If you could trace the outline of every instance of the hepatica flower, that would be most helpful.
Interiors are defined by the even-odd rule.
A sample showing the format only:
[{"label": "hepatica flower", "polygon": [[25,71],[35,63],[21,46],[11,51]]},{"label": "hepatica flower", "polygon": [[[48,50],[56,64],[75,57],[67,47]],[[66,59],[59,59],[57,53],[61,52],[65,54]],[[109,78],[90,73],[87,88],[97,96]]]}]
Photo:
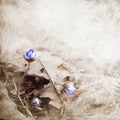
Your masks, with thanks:
[{"label": "hepatica flower", "polygon": [[73,96],[76,89],[76,88],[73,82],[71,82],[69,83],[67,88],[65,88],[65,91],[68,96]]},{"label": "hepatica flower", "polygon": [[33,49],[28,49],[25,51],[24,58],[25,60],[29,62],[33,62],[37,57],[36,51]]},{"label": "hepatica flower", "polygon": [[[18,84],[16,96],[16,101],[18,101],[19,97],[20,87],[21,81],[23,81],[25,76],[29,69],[30,65],[30,63],[34,61],[37,57],[36,51],[33,49],[28,49],[24,52],[26,53],[23,55],[24,58],[28,63],[27,69],[25,71],[23,76],[18,82]],[[35,101],[35,104],[38,104],[38,100],[35,99],[34,103]]]},{"label": "hepatica flower", "polygon": [[40,100],[38,98],[34,98],[32,102],[33,104],[38,105],[40,104]]}]

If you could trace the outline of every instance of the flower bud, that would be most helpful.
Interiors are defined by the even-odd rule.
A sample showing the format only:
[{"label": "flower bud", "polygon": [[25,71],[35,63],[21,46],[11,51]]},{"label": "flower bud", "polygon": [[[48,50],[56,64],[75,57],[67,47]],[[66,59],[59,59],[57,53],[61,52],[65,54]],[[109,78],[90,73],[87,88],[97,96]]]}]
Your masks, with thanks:
[{"label": "flower bud", "polygon": [[38,98],[34,98],[32,101],[33,104],[35,105],[39,105],[40,104],[40,100]]},{"label": "flower bud", "polygon": [[29,62],[33,62],[37,57],[36,51],[33,49],[27,49],[24,55],[24,59]]},{"label": "flower bud", "polygon": [[76,89],[76,88],[73,82],[69,82],[71,83],[68,83],[67,87],[68,85],[68,87],[64,89],[65,93],[69,96],[73,96]]}]

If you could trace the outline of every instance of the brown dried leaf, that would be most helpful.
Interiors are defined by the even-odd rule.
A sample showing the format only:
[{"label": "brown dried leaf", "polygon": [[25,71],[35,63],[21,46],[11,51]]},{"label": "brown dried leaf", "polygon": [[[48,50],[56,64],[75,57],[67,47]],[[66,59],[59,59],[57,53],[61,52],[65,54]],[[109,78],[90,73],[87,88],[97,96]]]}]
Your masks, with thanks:
[{"label": "brown dried leaf", "polygon": [[67,67],[63,64],[59,64],[61,65],[57,66],[57,69],[62,71],[63,70],[68,71]]}]

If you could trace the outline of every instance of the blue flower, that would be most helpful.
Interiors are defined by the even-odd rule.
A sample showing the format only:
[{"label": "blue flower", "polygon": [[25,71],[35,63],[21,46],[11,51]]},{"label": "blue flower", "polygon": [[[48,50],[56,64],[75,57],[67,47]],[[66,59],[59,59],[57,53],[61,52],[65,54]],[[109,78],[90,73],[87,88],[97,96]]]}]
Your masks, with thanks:
[{"label": "blue flower", "polygon": [[35,60],[37,56],[36,51],[33,49],[27,49],[24,55],[25,60],[28,60],[26,61],[31,62]]},{"label": "blue flower", "polygon": [[73,96],[76,89],[75,85],[73,85],[75,84],[71,82],[68,84],[68,88],[65,88],[64,90],[68,96]]},{"label": "blue flower", "polygon": [[32,101],[33,104],[38,105],[40,104],[40,100],[38,98],[34,98]]}]

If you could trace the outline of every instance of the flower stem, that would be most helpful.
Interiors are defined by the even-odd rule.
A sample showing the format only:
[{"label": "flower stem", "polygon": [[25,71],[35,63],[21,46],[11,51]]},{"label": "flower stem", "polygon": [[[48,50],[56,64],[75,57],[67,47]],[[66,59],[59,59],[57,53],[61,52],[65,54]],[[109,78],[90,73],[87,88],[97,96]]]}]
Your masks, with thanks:
[{"label": "flower stem", "polygon": [[28,71],[30,66],[30,65],[29,61],[26,69],[21,79],[18,80],[18,83],[16,96],[16,102],[18,102],[19,98],[20,87],[22,82],[24,81],[24,78]]},{"label": "flower stem", "polygon": [[39,61],[42,66],[45,70],[45,71],[51,82],[52,86],[54,89],[61,102],[61,115],[63,115],[65,111],[65,107],[64,103],[62,99],[55,86],[53,81],[46,68],[45,67],[45,66],[41,60],[39,58]]}]

